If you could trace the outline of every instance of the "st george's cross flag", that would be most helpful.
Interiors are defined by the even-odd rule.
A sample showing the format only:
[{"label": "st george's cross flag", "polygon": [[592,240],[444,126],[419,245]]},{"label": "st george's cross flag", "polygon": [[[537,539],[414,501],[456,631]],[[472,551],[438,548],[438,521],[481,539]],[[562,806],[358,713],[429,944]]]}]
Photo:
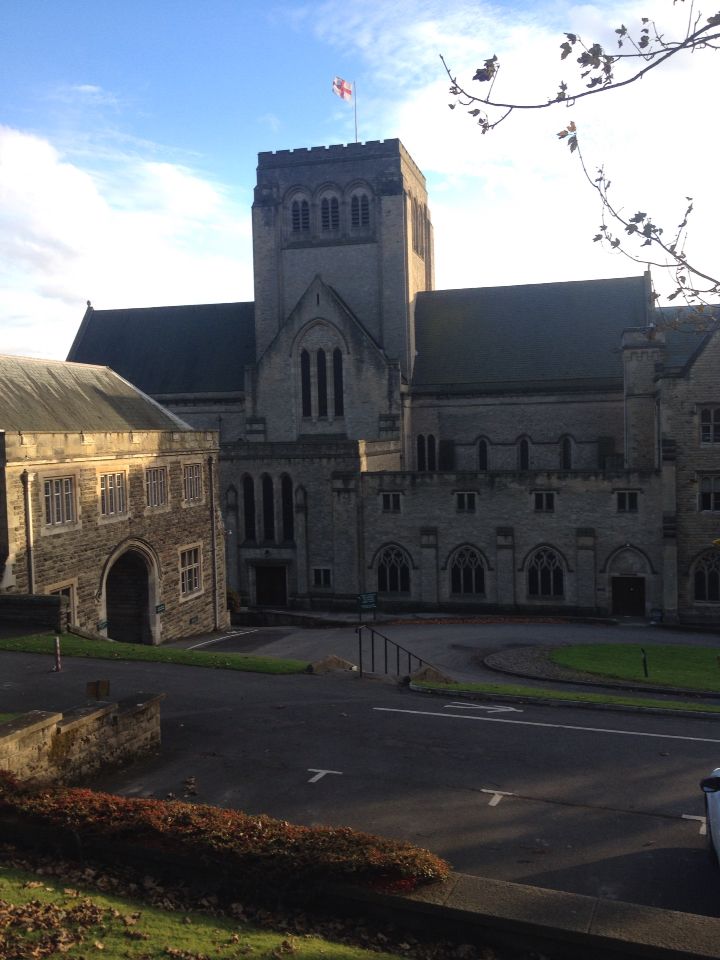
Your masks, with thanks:
[{"label": "st george's cross flag", "polygon": [[353,92],[353,84],[337,76],[333,78],[332,88],[333,92],[339,97],[345,101],[349,102],[352,100]]}]

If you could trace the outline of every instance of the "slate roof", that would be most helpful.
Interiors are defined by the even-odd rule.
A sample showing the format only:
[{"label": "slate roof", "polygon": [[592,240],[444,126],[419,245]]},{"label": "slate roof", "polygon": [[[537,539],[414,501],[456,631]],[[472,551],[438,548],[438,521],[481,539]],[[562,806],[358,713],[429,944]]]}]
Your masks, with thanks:
[{"label": "slate roof", "polygon": [[132,430],[191,430],[188,425],[106,367],[0,355],[0,431],[45,432],[124,432]]},{"label": "slate roof", "polygon": [[705,307],[701,313],[689,307],[661,307],[657,309],[659,327],[664,332],[665,346],[664,370],[670,373],[682,373],[686,367],[705,346],[713,332],[720,328],[720,306]]},{"label": "slate roof", "polygon": [[623,370],[621,348],[622,330],[647,325],[647,293],[644,276],[627,278],[437,291],[418,293],[415,313],[417,354],[413,377],[413,392],[462,392],[533,391],[545,389],[609,389],[621,386]]},{"label": "slate roof", "polygon": [[128,309],[96,310],[89,306],[67,360],[107,365],[148,394],[159,395],[222,393],[241,392],[244,388],[244,366],[255,362],[254,304],[250,302],[171,306]]}]

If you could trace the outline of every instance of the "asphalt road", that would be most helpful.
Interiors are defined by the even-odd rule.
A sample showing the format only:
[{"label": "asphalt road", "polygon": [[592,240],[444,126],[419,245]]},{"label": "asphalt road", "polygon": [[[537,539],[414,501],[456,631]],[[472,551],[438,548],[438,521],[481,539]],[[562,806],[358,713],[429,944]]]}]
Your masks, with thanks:
[{"label": "asphalt road", "polygon": [[[189,799],[269,814],[303,824],[333,823],[412,840],[446,857],[456,869],[469,873],[720,917],[720,874],[710,865],[703,828],[699,779],[720,763],[720,721],[534,706],[498,711],[494,704],[454,705],[452,700],[414,693],[384,682],[346,675],[273,677],[180,667],[65,659],[62,674],[51,673],[48,658],[0,652],[0,710],[64,708],[83,702],[86,680],[109,677],[114,698],[140,690],[168,693],[163,706],[163,747],[161,753],[126,770],[99,778],[95,786],[131,795],[185,798],[187,778],[194,777],[197,791]],[[274,642],[290,642],[288,631]]]}]

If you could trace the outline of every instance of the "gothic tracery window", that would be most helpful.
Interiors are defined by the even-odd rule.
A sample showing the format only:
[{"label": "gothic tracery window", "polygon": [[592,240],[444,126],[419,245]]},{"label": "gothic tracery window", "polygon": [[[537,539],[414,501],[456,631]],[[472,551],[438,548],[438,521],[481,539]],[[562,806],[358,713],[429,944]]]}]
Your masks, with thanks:
[{"label": "gothic tracery window", "polygon": [[720,551],[714,550],[702,556],[696,563],[694,573],[694,601],[701,602],[720,603]]},{"label": "gothic tracery window", "polygon": [[343,358],[342,351],[337,347],[333,352],[333,379],[334,401],[334,413],[336,417],[340,417],[344,416],[344,394],[343,371]]},{"label": "gothic tracery window", "polygon": [[264,473],[261,479],[262,499],[263,539],[267,542],[274,542],[275,538],[274,493],[274,489],[272,477]]},{"label": "gothic tracery window", "polygon": [[378,583],[378,591],[382,593],[410,593],[410,564],[407,556],[401,548],[392,546],[384,549],[380,556],[377,567]]},{"label": "gothic tracery window", "polygon": [[485,595],[485,569],[481,558],[477,551],[470,547],[463,547],[455,553],[450,568],[451,590],[453,594]]},{"label": "gothic tracery window", "polygon": [[294,507],[293,486],[292,481],[289,475],[283,474],[281,477],[281,497],[282,519],[282,538],[284,542],[292,542],[294,539]]},{"label": "gothic tracery window", "polygon": [[339,210],[339,202],[337,197],[324,197],[321,202],[321,232],[336,232],[339,228],[340,217]]},{"label": "gothic tracery window", "polygon": [[256,513],[254,484],[253,477],[246,475],[242,479],[243,499],[244,529],[244,538],[248,541],[255,541],[256,537]]},{"label": "gothic tracery window", "polygon": [[536,598],[558,598],[564,595],[564,571],[562,561],[556,552],[549,548],[544,547],[537,550],[528,564],[527,574],[528,596]]}]

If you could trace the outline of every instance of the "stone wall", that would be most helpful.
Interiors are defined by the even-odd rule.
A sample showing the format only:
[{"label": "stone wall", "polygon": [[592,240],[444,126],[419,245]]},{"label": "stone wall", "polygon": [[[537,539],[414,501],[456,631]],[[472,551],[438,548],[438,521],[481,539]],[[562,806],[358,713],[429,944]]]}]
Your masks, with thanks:
[{"label": "stone wall", "polygon": [[42,783],[73,783],[85,780],[103,767],[121,765],[160,746],[160,704],[165,695],[139,693],[119,701],[95,703],[63,713],[32,711],[0,727],[0,771],[8,772],[19,779]]}]

